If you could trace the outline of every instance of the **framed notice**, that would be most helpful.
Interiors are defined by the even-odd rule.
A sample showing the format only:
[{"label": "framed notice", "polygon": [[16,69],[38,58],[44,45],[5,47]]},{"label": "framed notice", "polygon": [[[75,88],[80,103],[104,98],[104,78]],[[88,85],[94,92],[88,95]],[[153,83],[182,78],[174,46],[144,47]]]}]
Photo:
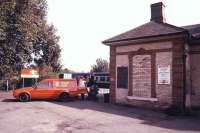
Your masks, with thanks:
[{"label": "framed notice", "polygon": [[163,67],[159,66],[158,67],[158,84],[167,84],[165,85],[170,84],[170,66],[164,66],[166,67],[161,66]]}]

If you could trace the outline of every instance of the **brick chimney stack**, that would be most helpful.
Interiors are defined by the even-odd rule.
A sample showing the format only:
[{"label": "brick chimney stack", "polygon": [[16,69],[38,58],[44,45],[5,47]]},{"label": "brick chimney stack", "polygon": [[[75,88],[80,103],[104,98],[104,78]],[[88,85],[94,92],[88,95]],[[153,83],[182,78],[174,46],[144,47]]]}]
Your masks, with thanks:
[{"label": "brick chimney stack", "polygon": [[160,23],[165,23],[166,22],[164,14],[164,10],[165,6],[162,2],[158,2],[158,3],[151,4],[151,21],[154,21]]}]

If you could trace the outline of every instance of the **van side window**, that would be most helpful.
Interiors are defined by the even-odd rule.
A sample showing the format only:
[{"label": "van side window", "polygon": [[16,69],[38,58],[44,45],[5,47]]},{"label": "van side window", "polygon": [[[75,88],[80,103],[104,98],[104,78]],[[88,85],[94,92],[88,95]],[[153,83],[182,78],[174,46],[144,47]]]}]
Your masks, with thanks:
[{"label": "van side window", "polygon": [[39,88],[49,88],[49,83],[47,82],[43,82],[41,83],[40,83],[36,86]]}]

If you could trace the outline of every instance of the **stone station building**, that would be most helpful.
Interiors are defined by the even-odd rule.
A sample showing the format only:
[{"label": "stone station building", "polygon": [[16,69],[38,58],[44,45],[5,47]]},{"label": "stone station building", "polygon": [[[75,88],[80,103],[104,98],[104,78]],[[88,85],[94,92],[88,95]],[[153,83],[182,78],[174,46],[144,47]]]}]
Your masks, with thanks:
[{"label": "stone station building", "polygon": [[165,7],[162,2],[151,4],[151,21],[138,27],[109,39],[103,41],[104,44],[110,47],[110,74],[111,78],[110,93],[110,102],[115,103],[126,104],[136,106],[151,108],[157,108],[161,109],[169,107],[172,105],[183,107],[196,107],[200,106],[200,24],[179,27],[166,23],[164,15],[164,9]]}]

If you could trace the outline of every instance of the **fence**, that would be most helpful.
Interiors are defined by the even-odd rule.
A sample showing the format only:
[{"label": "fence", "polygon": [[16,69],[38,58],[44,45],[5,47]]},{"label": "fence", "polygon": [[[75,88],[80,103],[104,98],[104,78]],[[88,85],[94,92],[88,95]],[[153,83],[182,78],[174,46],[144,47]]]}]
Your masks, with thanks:
[{"label": "fence", "polygon": [[10,82],[12,81],[8,80],[0,80],[0,90],[7,91],[14,89],[16,85]]}]

